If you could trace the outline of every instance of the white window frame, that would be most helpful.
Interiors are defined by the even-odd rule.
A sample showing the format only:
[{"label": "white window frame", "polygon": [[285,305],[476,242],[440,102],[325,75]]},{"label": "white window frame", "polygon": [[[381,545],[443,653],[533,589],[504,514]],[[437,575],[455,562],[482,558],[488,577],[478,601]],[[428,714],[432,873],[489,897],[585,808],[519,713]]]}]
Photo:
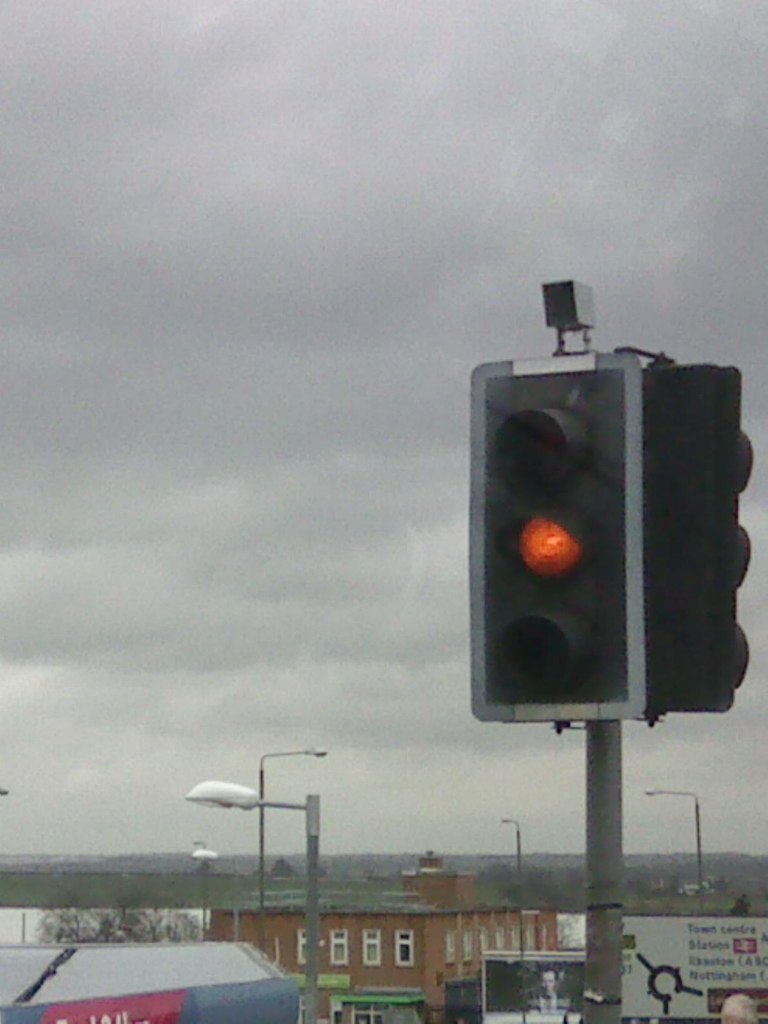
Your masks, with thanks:
[{"label": "white window frame", "polygon": [[494,948],[497,950],[503,950],[506,948],[505,935],[505,931],[503,927],[497,927],[495,929],[495,944]]},{"label": "white window frame", "polygon": [[456,933],[452,929],[445,932],[444,940],[445,944],[445,960],[446,964],[451,964],[455,963],[456,957]]},{"label": "white window frame", "polygon": [[489,930],[485,927],[481,927],[479,930],[479,947],[481,952],[486,952],[489,948]]},{"label": "white window frame", "polygon": [[306,965],[306,933],[305,929],[297,929],[296,934],[296,959],[298,965]]},{"label": "white window frame", "polygon": [[347,929],[335,929],[330,931],[330,962],[332,966],[346,966],[349,962],[349,937]]},{"label": "white window frame", "polygon": [[464,962],[471,962],[473,958],[474,946],[474,937],[472,929],[465,929],[462,934],[462,938],[463,958]]},{"label": "white window frame", "polygon": [[362,937],[362,961],[364,966],[377,967],[382,965],[382,954],[381,929],[364,929]]},{"label": "white window frame", "polygon": [[[394,940],[395,964],[399,967],[411,967],[415,966],[415,939],[413,930],[405,929],[399,929],[395,931]],[[407,956],[402,955],[404,946],[408,948]]]},{"label": "white window frame", "polygon": [[537,949],[536,936],[536,928],[534,922],[525,922],[525,942],[526,950],[532,951]]},{"label": "white window frame", "polygon": [[383,1010],[381,1006],[377,1005],[357,1005],[353,1007],[353,1020],[354,1024],[383,1024]]}]

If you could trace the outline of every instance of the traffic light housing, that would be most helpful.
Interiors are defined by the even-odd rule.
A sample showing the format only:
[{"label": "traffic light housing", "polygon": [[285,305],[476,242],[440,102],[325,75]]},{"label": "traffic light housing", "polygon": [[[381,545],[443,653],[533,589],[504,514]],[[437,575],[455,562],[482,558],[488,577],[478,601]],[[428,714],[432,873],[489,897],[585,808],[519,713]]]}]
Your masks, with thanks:
[{"label": "traffic light housing", "polygon": [[721,712],[729,709],[748,664],[748,642],[737,621],[737,593],[749,563],[749,538],[739,523],[739,497],[750,477],[753,450],[741,427],[741,374],[733,367],[675,364],[663,357],[644,369],[630,352],[607,356],[591,354],[477,367],[472,384],[470,559],[473,713],[488,721],[556,721],[645,718],[652,723],[669,712]]},{"label": "traffic light housing", "polygon": [[470,560],[473,713],[485,721],[564,721],[642,717],[645,704],[642,545],[642,368],[636,356],[627,353],[608,355],[589,353],[552,359],[488,364],[476,368],[472,380]]},{"label": "traffic light housing", "polygon": [[748,656],[747,640],[737,621],[736,596],[749,562],[749,539],[739,523],[739,496],[751,475],[752,448],[741,428],[741,376],[737,368],[708,365],[671,365],[650,366],[644,373],[644,420],[645,454],[644,480],[645,590],[647,644],[647,718],[651,722],[667,712],[727,711],[733,703],[734,693],[746,671]]}]

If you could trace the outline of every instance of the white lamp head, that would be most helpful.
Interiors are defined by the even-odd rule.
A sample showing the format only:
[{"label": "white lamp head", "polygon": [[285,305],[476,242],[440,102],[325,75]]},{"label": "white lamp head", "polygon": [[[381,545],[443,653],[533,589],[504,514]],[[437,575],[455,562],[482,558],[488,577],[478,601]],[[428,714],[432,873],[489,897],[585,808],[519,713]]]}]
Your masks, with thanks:
[{"label": "white lamp head", "polygon": [[209,780],[200,783],[192,788],[186,795],[185,800],[207,806],[226,808],[237,808],[250,811],[259,805],[259,794],[254,790],[241,784]]},{"label": "white lamp head", "polygon": [[198,847],[192,852],[191,856],[196,860],[206,862],[215,860],[219,858],[219,854],[217,852],[204,847]]}]

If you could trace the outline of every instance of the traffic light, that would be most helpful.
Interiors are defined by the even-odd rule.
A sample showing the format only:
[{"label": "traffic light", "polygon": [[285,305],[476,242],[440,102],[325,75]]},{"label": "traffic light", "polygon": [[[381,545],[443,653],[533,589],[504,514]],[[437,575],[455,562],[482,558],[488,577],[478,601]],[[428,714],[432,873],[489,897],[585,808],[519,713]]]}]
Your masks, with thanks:
[{"label": "traffic light", "polygon": [[748,649],[745,635],[736,620],[736,594],[749,562],[749,539],[739,523],[739,495],[750,477],[752,448],[740,425],[741,375],[736,368],[704,365],[648,367],[644,375],[644,419],[645,453],[644,483],[645,583],[648,699],[646,716],[650,722],[667,712],[727,711],[747,668]]},{"label": "traffic light", "polygon": [[487,364],[475,369],[472,380],[470,563],[473,714],[485,721],[562,721],[642,717],[645,704],[642,544],[642,368],[636,356],[627,353],[608,355],[588,353],[541,360]]}]

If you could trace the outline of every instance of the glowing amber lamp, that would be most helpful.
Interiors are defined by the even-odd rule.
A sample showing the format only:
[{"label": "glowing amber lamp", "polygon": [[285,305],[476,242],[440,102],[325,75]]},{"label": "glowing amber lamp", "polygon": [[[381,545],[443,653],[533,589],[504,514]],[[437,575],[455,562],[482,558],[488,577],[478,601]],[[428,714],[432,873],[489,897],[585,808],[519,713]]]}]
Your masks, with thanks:
[{"label": "glowing amber lamp", "polygon": [[519,548],[523,561],[532,572],[543,577],[559,577],[571,571],[582,561],[583,547],[579,540],[559,523],[543,518],[534,518],[527,523],[520,534]]}]

